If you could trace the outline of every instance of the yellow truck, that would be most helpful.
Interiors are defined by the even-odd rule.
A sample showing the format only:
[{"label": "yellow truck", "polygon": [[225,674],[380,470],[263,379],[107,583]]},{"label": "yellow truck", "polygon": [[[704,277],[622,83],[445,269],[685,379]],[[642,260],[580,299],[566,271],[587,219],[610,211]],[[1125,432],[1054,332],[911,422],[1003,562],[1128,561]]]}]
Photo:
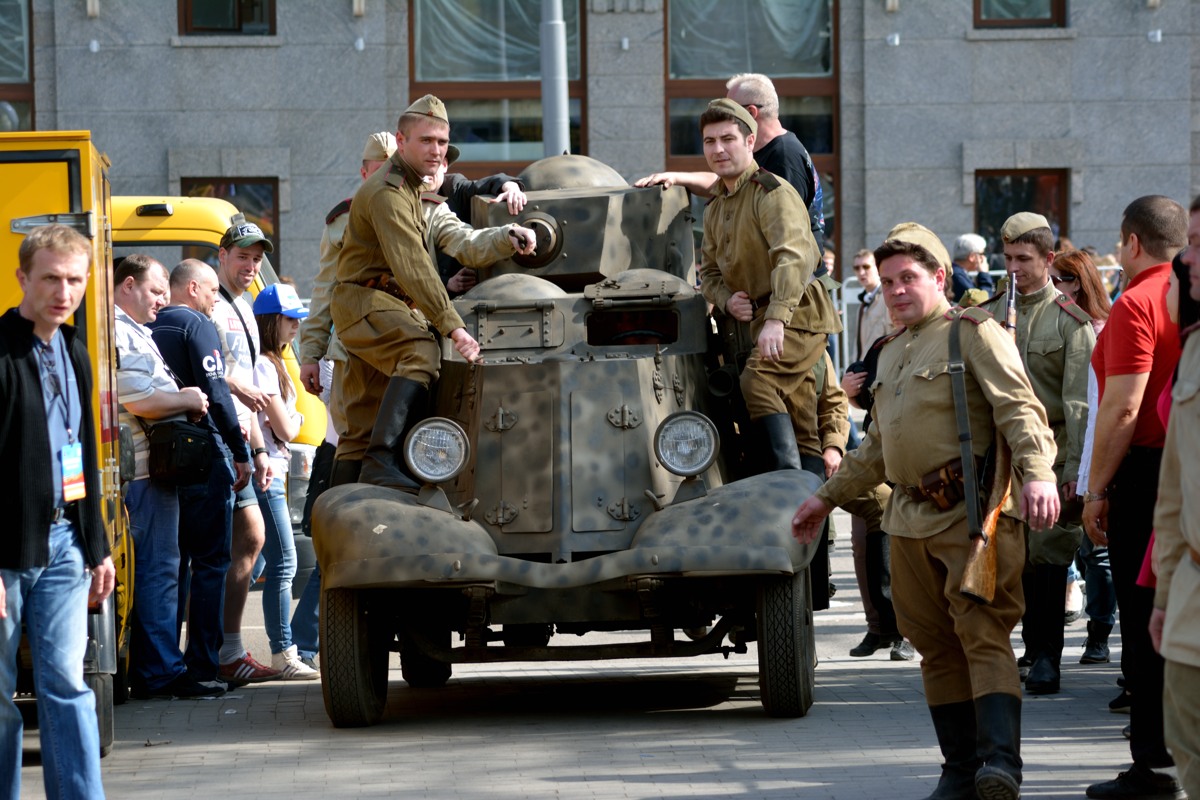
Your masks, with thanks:
[{"label": "yellow truck", "polygon": [[[84,676],[96,695],[102,754],[108,754],[114,738],[113,707],[128,696],[124,667],[128,654],[128,619],[134,588],[132,547],[121,497],[122,482],[132,477],[132,438],[118,425],[113,287],[113,265],[132,252],[147,252],[170,268],[184,257],[197,257],[215,265],[220,237],[241,214],[227,201],[210,198],[112,196],[108,177],[109,159],[98,151],[87,131],[50,132],[0,133],[0,258],[10,266],[0,270],[0,312],[19,303],[20,295],[15,273],[20,240],[34,227],[55,222],[71,225],[93,241],[93,268],[86,295],[72,322],[84,333],[95,377],[93,402],[103,498],[102,511],[117,568],[117,590],[103,606],[91,610]],[[313,456],[325,433],[325,410],[317,399],[299,389],[298,364],[290,349],[286,363],[298,390],[298,408],[306,420],[294,445],[287,492],[297,533]],[[27,698],[35,697],[28,653],[23,651],[18,691]],[[297,539],[299,565],[310,570],[314,561],[310,541]],[[260,277],[250,291],[252,295],[279,278],[266,259]],[[302,590],[304,577],[298,574],[296,585]]]}]

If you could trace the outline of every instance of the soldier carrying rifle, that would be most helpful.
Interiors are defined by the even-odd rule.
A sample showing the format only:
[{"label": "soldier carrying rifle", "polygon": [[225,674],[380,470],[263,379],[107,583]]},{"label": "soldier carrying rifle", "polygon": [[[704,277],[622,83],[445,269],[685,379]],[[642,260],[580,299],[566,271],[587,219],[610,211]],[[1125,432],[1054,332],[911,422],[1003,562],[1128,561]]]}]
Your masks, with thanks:
[{"label": "soldier carrying rifle", "polygon": [[[800,541],[811,541],[832,509],[886,480],[895,486],[882,525],[891,535],[893,599],[900,629],[921,654],[925,693],[945,763],[933,799],[982,796],[1015,800],[1019,795],[1022,762],[1019,754],[1021,687],[1009,637],[1024,608],[1021,579],[1026,554],[1019,522],[1024,519],[1033,531],[1048,528],[1057,518],[1060,505],[1054,468],[1055,441],[1010,335],[983,310],[950,308],[943,293],[951,267],[948,253],[934,232],[912,222],[895,227],[875,253],[887,308],[905,330],[881,350],[875,383],[872,434],[843,460],[840,470],[811,498],[800,506],[793,520],[793,533]],[[990,492],[1003,499],[996,509],[983,509],[992,529],[981,529],[995,559],[994,594],[986,604],[964,594],[961,583],[975,544],[970,532],[981,519],[967,508],[983,488],[962,474],[978,475],[998,432],[1011,452],[1012,493]],[[1000,468],[992,482],[1006,488],[1010,471]],[[973,457],[964,465],[961,443],[964,438]],[[963,414],[956,413],[956,392],[965,403]],[[963,380],[958,393],[951,387],[960,374]],[[960,427],[969,427],[969,436],[960,435]]]}]

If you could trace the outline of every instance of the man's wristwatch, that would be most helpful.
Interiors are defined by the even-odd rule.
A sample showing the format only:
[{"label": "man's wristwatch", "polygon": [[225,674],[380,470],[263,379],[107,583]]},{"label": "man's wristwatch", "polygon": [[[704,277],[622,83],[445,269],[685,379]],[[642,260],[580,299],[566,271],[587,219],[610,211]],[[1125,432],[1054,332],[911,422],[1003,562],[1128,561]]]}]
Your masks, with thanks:
[{"label": "man's wristwatch", "polygon": [[261,454],[266,455],[269,453],[265,447],[258,447],[251,450],[252,458],[256,457]]},{"label": "man's wristwatch", "polygon": [[1084,494],[1084,503],[1106,500],[1107,496],[1107,489],[1100,492],[1095,492],[1089,491]]}]

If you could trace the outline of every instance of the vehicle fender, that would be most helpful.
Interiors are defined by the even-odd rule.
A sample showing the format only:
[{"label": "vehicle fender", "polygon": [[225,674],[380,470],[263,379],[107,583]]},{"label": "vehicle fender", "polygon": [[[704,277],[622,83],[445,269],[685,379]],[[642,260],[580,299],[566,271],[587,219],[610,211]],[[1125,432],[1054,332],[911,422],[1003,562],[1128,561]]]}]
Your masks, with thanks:
[{"label": "vehicle fender", "polygon": [[[379,486],[355,483],[330,488],[317,499],[312,512],[313,545],[321,568],[323,587],[394,585],[398,577],[394,565],[443,554],[459,554],[495,557],[497,551],[493,540],[478,522],[467,520],[446,511],[421,504],[415,495]],[[450,566],[444,580],[457,577]]]},{"label": "vehicle fender", "polygon": [[775,568],[782,572],[802,570],[810,562],[817,548],[816,541],[802,545],[791,534],[791,520],[797,507],[816,492],[822,482],[817,476],[803,470],[780,470],[746,478],[709,490],[705,495],[667,506],[647,518],[636,534],[631,547],[656,549],[711,548],[721,555],[722,563],[712,565],[714,571],[758,570]]}]

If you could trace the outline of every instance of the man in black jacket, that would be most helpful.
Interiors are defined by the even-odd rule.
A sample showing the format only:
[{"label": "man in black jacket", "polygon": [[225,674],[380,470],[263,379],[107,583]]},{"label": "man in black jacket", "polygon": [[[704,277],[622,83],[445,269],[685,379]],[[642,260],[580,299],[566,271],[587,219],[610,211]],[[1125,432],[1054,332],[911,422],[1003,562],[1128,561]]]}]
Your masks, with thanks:
[{"label": "man in black jacket", "polygon": [[0,480],[16,501],[7,505],[8,533],[0,541],[0,744],[0,794],[20,795],[22,718],[13,700],[23,621],[27,629],[39,706],[42,763],[47,794],[54,796],[103,797],[94,695],[84,683],[83,662],[87,641],[87,603],[103,601],[114,590],[115,572],[100,513],[100,489],[92,411],[92,374],[84,344],[66,321],[73,316],[85,293],[91,261],[91,243],[78,233],[60,224],[34,229],[20,245],[17,276],[23,295],[20,305],[0,317]]},{"label": "man in black jacket", "polygon": [[209,427],[218,442],[208,482],[178,488],[180,512],[179,538],[180,558],[179,605],[177,628],[181,629],[185,611],[188,619],[188,639],[184,657],[188,671],[201,681],[218,680],[219,653],[223,640],[223,615],[226,575],[230,565],[233,505],[233,492],[247,485],[251,472],[249,445],[241,430],[230,392],[226,384],[218,334],[209,316],[220,290],[217,275],[209,265],[196,259],[184,259],[170,274],[171,305],[160,310],[155,320],[148,325],[163,357],[183,385],[196,387],[209,397],[209,409],[201,423]]}]

